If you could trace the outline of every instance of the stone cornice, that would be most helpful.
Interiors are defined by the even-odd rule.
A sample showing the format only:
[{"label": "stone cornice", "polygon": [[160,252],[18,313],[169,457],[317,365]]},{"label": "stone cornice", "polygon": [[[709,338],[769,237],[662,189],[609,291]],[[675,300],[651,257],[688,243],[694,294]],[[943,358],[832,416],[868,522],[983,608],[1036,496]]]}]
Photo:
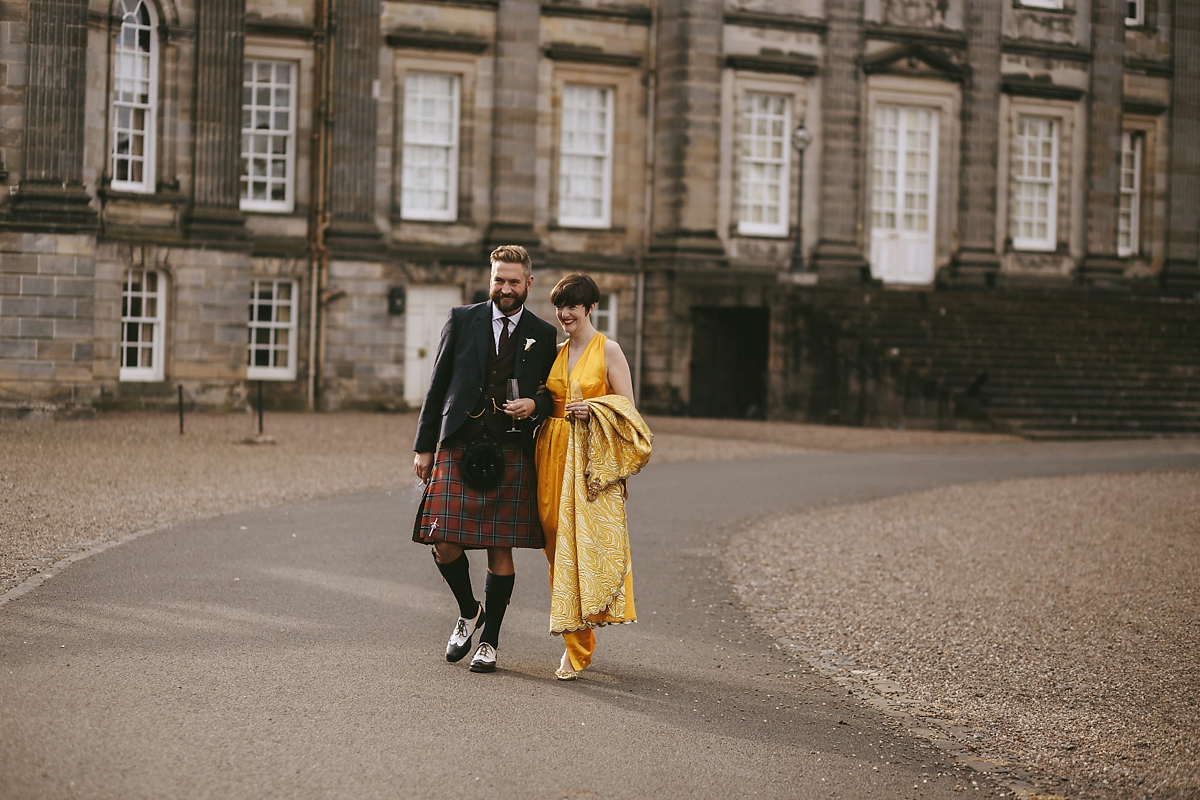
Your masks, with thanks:
[{"label": "stone cornice", "polygon": [[1004,93],[1016,96],[1075,101],[1080,99],[1085,95],[1085,90],[1077,87],[1067,86],[1052,83],[1048,78],[1043,80],[1024,75],[1007,75],[1002,77],[1001,88]]},{"label": "stone cornice", "polygon": [[629,67],[639,67],[642,63],[641,56],[608,53],[596,48],[582,47],[567,43],[550,43],[543,51],[547,58],[558,61],[601,64],[610,66]]},{"label": "stone cornice", "polygon": [[775,74],[786,74],[810,77],[819,74],[819,63],[815,57],[801,55],[764,53],[759,55],[741,54],[728,54],[725,62],[727,67],[735,70]]},{"label": "stone cornice", "polygon": [[1023,55],[1086,63],[1092,61],[1092,54],[1089,49],[1073,45],[1009,38],[1002,41],[1001,49],[1004,54]]},{"label": "stone cornice", "polygon": [[652,19],[652,11],[647,7],[632,6],[626,7],[586,7],[561,3],[549,2],[541,4],[541,12],[543,16],[588,19],[599,21],[621,22],[638,25],[650,26]]},{"label": "stone cornice", "polygon": [[411,48],[463,52],[474,54],[482,54],[490,48],[491,42],[484,38],[471,34],[434,31],[411,28],[399,28],[388,32],[385,37],[386,44],[394,48]]},{"label": "stone cornice", "polygon": [[727,11],[724,15],[724,23],[734,25],[805,32],[823,35],[827,29],[827,23],[824,19],[747,11]]},{"label": "stone cornice", "polygon": [[871,39],[899,42],[905,44],[917,44],[954,49],[965,49],[967,45],[967,38],[965,34],[959,31],[889,26],[872,23],[864,25],[864,35]]},{"label": "stone cornice", "polygon": [[245,33],[253,35],[260,35],[292,38],[306,40],[311,40],[315,35],[315,29],[310,26],[284,19],[270,18],[262,18],[256,14],[247,16],[245,23]]},{"label": "stone cornice", "polygon": [[1123,99],[1123,109],[1124,113],[1133,114],[1139,114],[1151,116],[1156,116],[1164,114],[1169,109],[1166,105],[1156,101],[1148,101],[1129,98]]},{"label": "stone cornice", "polygon": [[1157,77],[1163,77],[1170,78],[1174,76],[1173,64],[1169,62],[1158,61],[1149,59],[1142,59],[1134,57],[1127,57],[1124,61],[1124,66],[1126,70]]}]

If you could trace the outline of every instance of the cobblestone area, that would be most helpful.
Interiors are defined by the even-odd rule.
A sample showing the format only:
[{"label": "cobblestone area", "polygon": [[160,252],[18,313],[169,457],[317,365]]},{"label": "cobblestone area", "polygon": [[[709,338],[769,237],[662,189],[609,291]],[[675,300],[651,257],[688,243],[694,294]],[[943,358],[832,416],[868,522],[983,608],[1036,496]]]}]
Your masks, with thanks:
[{"label": "cobblestone area", "polygon": [[743,600],[778,642],[858,692],[917,718],[930,736],[971,756],[998,761],[1004,771],[1070,797],[1200,798],[1200,471],[1027,480],[951,488],[775,518],[744,531],[726,558]]}]

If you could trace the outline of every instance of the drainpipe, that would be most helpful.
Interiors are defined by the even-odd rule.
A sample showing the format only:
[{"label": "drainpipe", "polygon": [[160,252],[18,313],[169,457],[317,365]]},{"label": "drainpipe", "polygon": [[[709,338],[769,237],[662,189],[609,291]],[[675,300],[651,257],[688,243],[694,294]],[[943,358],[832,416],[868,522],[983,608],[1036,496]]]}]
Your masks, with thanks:
[{"label": "drainpipe", "polygon": [[325,235],[329,225],[329,217],[327,200],[332,138],[330,134],[333,94],[333,41],[330,34],[334,0],[315,0],[314,65],[314,110],[311,137],[311,196],[308,223],[308,242],[310,255],[309,358],[307,397],[307,406],[310,411],[316,410],[319,373],[322,357],[322,338],[321,291],[328,264],[328,251],[325,244]]},{"label": "drainpipe", "polygon": [[639,259],[636,287],[636,311],[634,367],[634,403],[640,407],[644,350],[645,287],[646,271],[643,261],[648,253],[652,236],[655,160],[655,128],[657,69],[657,30],[659,9],[657,0],[651,0],[651,22],[648,34],[648,57],[646,87],[646,110],[647,122],[644,211],[642,250]]}]

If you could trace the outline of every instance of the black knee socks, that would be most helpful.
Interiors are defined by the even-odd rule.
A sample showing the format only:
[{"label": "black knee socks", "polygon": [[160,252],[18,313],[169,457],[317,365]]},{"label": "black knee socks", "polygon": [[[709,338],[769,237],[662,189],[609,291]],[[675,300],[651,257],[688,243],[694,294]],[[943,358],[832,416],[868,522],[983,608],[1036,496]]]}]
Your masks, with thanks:
[{"label": "black knee socks", "polygon": [[444,564],[436,561],[439,570],[452,591],[458,603],[461,617],[468,619],[474,619],[478,612],[479,606],[473,593],[469,571],[469,562],[464,552],[457,560]]},{"label": "black knee socks", "polygon": [[486,642],[498,649],[499,634],[505,612],[511,596],[516,575],[498,575],[488,572],[485,585],[486,611],[487,616],[479,642]]}]

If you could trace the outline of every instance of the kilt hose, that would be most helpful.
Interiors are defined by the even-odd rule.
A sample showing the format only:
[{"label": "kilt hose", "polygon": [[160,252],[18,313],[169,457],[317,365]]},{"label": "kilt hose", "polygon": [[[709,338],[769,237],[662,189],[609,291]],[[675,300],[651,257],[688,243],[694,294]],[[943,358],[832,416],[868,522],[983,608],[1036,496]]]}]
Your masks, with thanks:
[{"label": "kilt hose", "polygon": [[468,487],[462,480],[459,466],[464,446],[444,447],[438,452],[430,481],[425,490],[412,540],[424,544],[443,542],[456,544],[468,549],[495,547],[544,548],[544,539],[537,508],[537,483],[533,460],[526,455],[520,442],[501,443],[505,458],[504,475],[498,486],[488,491],[481,491]]}]

